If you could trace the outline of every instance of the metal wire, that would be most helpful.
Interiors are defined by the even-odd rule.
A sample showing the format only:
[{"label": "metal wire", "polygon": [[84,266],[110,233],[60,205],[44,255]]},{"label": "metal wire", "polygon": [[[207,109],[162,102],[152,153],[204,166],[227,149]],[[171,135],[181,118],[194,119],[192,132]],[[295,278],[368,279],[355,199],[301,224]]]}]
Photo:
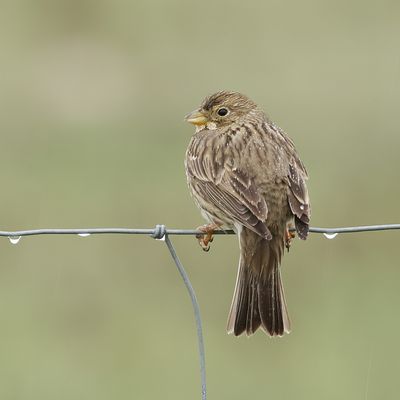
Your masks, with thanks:
[{"label": "metal wire", "polygon": [[[181,276],[190,296],[193,308],[196,324],[198,345],[200,364],[201,386],[201,400],[207,400],[206,381],[205,352],[202,329],[202,323],[199,305],[197,301],[194,289],[184,268],[178,257],[174,247],[169,237],[171,235],[194,235],[203,233],[197,230],[168,229],[163,225],[158,225],[153,229],[110,228],[88,228],[56,229],[52,228],[46,229],[39,229],[12,231],[0,231],[0,237],[8,237],[12,243],[17,244],[21,236],[46,235],[74,235],[87,236],[95,234],[118,234],[141,235],[148,235],[155,239],[164,241]],[[348,227],[326,228],[316,227],[312,227],[308,230],[313,233],[318,233],[325,234],[327,237],[341,233],[349,233],[379,231],[390,230],[400,230],[400,224],[384,224],[382,225],[372,225]],[[235,233],[233,230],[221,230],[214,233],[220,235],[227,234],[231,235]]]},{"label": "metal wire", "polygon": [[197,335],[200,364],[201,386],[201,396],[202,400],[206,400],[207,397],[206,382],[205,353],[202,329],[202,322],[200,313],[200,309],[195,292],[188,276],[183,266],[169,237],[166,233],[166,227],[163,225],[155,225],[154,233],[149,235],[155,239],[164,241],[177,268],[182,278],[191,299],[195,318]]},{"label": "metal wire", "polygon": [[[51,228],[47,229],[37,229],[13,231],[0,231],[0,236],[7,237],[32,236],[35,235],[47,235],[98,234],[119,234],[142,235],[154,235],[157,228],[149,229],[114,228],[84,228],[58,229]],[[342,233],[369,232],[373,231],[394,230],[400,230],[400,224],[384,224],[382,225],[371,225],[348,227],[325,228],[319,227],[310,227],[309,231],[313,233],[325,233],[327,234]],[[202,232],[195,230],[173,229],[166,229],[164,234],[173,235],[194,235],[202,233]],[[233,230],[222,230],[214,232],[216,234],[234,234]]]},{"label": "metal wire", "polygon": [[202,322],[200,314],[200,310],[198,302],[194,290],[183,266],[179,259],[172,243],[170,240],[168,235],[165,235],[165,242],[188,291],[190,296],[194,312],[195,317],[198,342],[198,347],[200,362],[200,368],[202,393],[201,396],[202,400],[206,400],[207,396],[206,383],[205,350],[204,347],[204,343],[202,329]]}]

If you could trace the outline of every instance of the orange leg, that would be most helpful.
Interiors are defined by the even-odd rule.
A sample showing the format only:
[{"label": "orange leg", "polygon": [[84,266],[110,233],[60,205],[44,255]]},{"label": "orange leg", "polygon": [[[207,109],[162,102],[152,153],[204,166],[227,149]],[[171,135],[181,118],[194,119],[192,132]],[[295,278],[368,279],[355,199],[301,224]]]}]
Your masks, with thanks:
[{"label": "orange leg", "polygon": [[291,223],[287,225],[285,233],[285,246],[287,250],[288,251],[289,251],[291,244],[292,239],[294,239],[296,235],[294,229],[293,231],[294,226]]},{"label": "orange leg", "polygon": [[210,248],[210,244],[213,240],[213,237],[214,231],[219,229],[220,227],[216,224],[206,224],[208,225],[203,225],[198,227],[197,230],[201,231],[202,233],[197,234],[196,237],[198,239],[199,243],[203,250],[204,251],[208,252]]}]

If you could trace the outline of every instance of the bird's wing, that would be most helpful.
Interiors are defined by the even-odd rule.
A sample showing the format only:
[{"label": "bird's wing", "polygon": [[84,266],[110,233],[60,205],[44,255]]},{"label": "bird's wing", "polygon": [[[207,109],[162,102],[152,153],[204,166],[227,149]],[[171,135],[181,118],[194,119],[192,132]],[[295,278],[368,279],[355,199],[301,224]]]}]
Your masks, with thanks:
[{"label": "bird's wing", "polygon": [[238,168],[228,166],[223,160],[216,157],[211,157],[211,153],[202,152],[201,156],[198,154],[194,154],[189,151],[186,162],[188,176],[192,182],[193,187],[199,191],[200,197],[208,200],[217,209],[252,230],[264,237],[268,238],[272,236],[265,224],[268,212],[265,200],[260,194],[252,179],[242,170]]},{"label": "bird's wing", "polygon": [[207,199],[208,202],[212,203],[213,207],[217,209],[231,219],[235,220],[261,236],[268,240],[272,239],[272,235],[264,222],[259,219],[240,199],[228,191],[225,190],[213,182],[207,181],[202,181],[198,180],[194,186],[194,188],[203,199]]},{"label": "bird's wing", "polygon": [[287,164],[288,168],[285,168],[285,172],[286,176],[283,177],[286,181],[288,185],[288,202],[291,210],[294,216],[296,229],[300,238],[305,240],[308,234],[310,215],[311,210],[309,197],[306,182],[308,175],[305,167],[298,155],[293,141],[282,129],[271,123],[266,124],[267,131],[275,133],[274,138],[279,144],[284,151],[286,155]]},{"label": "bird's wing", "polygon": [[290,208],[295,218],[295,224],[298,234],[301,239],[305,239],[308,235],[310,215],[311,210],[310,207],[310,202],[306,184],[307,174],[303,165],[297,157],[294,157],[289,165],[288,178],[288,200]]},{"label": "bird's wing", "polygon": [[259,191],[253,180],[248,173],[237,167],[235,168],[225,168],[225,172],[221,178],[221,188],[230,193],[242,203],[260,220],[264,221],[267,219],[268,211],[266,201]]}]

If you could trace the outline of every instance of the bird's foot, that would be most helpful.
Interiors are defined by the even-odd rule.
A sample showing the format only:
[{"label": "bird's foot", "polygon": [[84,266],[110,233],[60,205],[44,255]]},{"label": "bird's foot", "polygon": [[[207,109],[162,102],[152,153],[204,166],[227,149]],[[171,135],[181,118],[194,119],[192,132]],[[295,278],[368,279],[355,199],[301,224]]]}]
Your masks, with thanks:
[{"label": "bird's foot", "polygon": [[218,225],[214,224],[208,224],[197,227],[198,232],[199,231],[203,233],[196,234],[196,238],[198,239],[199,243],[203,250],[204,251],[208,252],[210,248],[210,244],[213,240],[213,236],[214,232],[220,228]]},{"label": "bird's foot", "polygon": [[296,235],[295,233],[293,224],[288,224],[285,233],[285,246],[287,250],[288,251],[289,251],[291,244],[292,240],[294,239]]}]

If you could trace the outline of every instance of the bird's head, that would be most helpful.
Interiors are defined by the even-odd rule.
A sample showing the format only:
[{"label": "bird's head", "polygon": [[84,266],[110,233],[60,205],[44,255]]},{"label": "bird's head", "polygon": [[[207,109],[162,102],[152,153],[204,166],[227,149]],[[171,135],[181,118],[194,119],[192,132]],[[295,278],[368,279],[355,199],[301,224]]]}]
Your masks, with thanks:
[{"label": "bird's head", "polygon": [[194,125],[198,128],[206,127],[210,129],[214,129],[230,125],[238,121],[249,114],[259,112],[257,105],[246,96],[237,92],[221,91],[205,98],[200,107],[189,114],[185,118],[186,121]]}]

